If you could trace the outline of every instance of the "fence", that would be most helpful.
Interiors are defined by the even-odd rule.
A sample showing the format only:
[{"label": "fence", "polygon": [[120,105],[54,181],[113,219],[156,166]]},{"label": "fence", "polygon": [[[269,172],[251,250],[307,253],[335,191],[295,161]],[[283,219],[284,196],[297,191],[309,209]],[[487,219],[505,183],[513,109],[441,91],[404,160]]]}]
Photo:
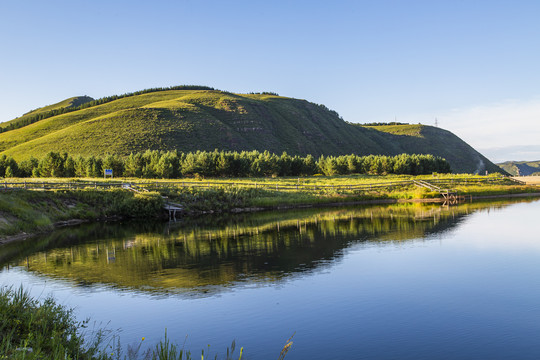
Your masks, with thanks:
[{"label": "fence", "polygon": [[72,190],[94,188],[94,189],[101,188],[121,188],[126,185],[124,183],[110,182],[13,182],[11,183],[5,182],[0,184],[0,190],[26,189],[31,190]]},{"label": "fence", "polygon": [[0,190],[26,189],[31,190],[67,190],[92,189],[109,189],[118,188],[135,191],[159,191],[163,189],[184,187],[189,188],[215,188],[232,187],[262,189],[276,191],[304,191],[331,190],[336,192],[353,191],[357,192],[375,190],[385,188],[392,188],[416,185],[420,182],[423,186],[434,189],[443,187],[450,188],[457,185],[492,184],[526,184],[518,180],[509,177],[491,178],[468,178],[431,179],[425,181],[409,180],[373,183],[351,184],[309,184],[275,183],[263,182],[259,183],[237,182],[195,181],[175,181],[167,182],[159,181],[134,183],[117,181],[91,181],[51,182],[44,181],[16,182],[8,182],[0,183]]},{"label": "fence", "polygon": [[428,179],[429,183],[441,187],[450,187],[460,185],[474,185],[478,184],[503,185],[516,184],[525,185],[526,183],[517,179],[510,177],[503,176],[499,177],[463,177],[436,179]]},{"label": "fence", "polygon": [[8,182],[0,183],[0,190],[26,189],[29,190],[64,190],[93,189],[108,189],[119,188],[136,191],[158,191],[162,189],[171,188],[189,187],[194,188],[212,188],[235,187],[260,189],[280,191],[291,191],[289,190],[302,191],[331,190],[338,191],[365,191],[383,188],[392,188],[412,185],[414,181],[400,181],[365,184],[347,184],[343,185],[329,184],[304,184],[270,183],[224,182],[200,181],[151,182],[141,182],[133,183],[109,181],[104,182],[90,181],[62,182]]}]

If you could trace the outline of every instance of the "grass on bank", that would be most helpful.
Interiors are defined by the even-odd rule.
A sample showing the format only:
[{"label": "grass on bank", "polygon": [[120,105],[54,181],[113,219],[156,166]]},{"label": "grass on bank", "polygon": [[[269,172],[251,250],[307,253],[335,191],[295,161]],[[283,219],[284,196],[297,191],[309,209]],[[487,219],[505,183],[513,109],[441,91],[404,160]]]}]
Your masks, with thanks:
[{"label": "grass on bank", "polygon": [[315,186],[334,185],[336,186],[382,184],[402,181],[419,180],[423,180],[436,183],[442,183],[451,185],[464,182],[469,184],[475,182],[505,184],[516,184],[507,178],[498,173],[493,173],[488,175],[456,174],[448,174],[435,173],[427,175],[373,175],[363,174],[343,175],[325,176],[321,174],[317,174],[312,176],[290,177],[253,177],[231,178],[207,178],[195,176],[178,179],[153,179],[131,178],[59,178],[55,177],[51,178],[5,178],[0,180],[0,190],[3,183],[23,183],[27,182],[44,183],[55,183],[84,182],[125,182],[139,184],[159,184],[168,183],[172,184],[193,183],[197,183],[204,184],[208,183],[225,185],[233,183],[237,185],[252,184],[288,186],[300,185]]},{"label": "grass on bank", "polygon": [[23,232],[29,233],[40,232],[50,230],[54,227],[54,223],[75,219],[86,220],[96,220],[114,217],[144,217],[151,218],[159,215],[164,201],[159,194],[154,192],[138,194],[117,189],[104,191],[88,189],[86,190],[73,191],[59,190],[50,192],[25,190],[5,191],[0,194],[0,235],[11,235]]},{"label": "grass on bank", "polygon": [[94,342],[86,343],[79,329],[84,329],[88,327],[88,322],[77,322],[74,318],[72,311],[56,304],[52,298],[47,298],[41,303],[31,297],[23,289],[15,290],[3,287],[0,291],[0,333],[1,337],[0,344],[0,358],[9,359],[104,359],[108,358],[100,353],[99,346],[102,339],[102,334],[98,333]]},{"label": "grass on bank", "polygon": [[[117,336],[112,335],[107,331],[101,329],[93,330],[89,328],[89,319],[81,322],[76,320],[72,310],[56,303],[54,299],[49,297],[42,301],[33,298],[22,288],[15,290],[5,287],[0,289],[0,359],[25,360],[43,359],[60,360],[78,359],[83,360],[134,360],[141,359],[164,360],[189,360],[198,356],[171,342],[166,333],[164,338],[155,347],[141,350],[145,338],[137,346],[129,347],[124,355]],[[233,341],[231,348],[227,348],[224,359],[229,360],[236,359],[235,352],[235,342]],[[281,352],[280,359],[284,356],[292,344],[290,338]],[[211,356],[210,347],[201,351],[201,359]],[[243,348],[240,348],[238,360],[243,358]],[[213,359],[218,359],[217,353]]]},{"label": "grass on bank", "polygon": [[[32,233],[53,229],[54,223],[71,219],[96,220],[113,217],[130,218],[156,218],[164,215],[162,209],[165,202],[180,204],[187,213],[226,212],[252,208],[275,208],[291,206],[354,202],[372,200],[403,200],[440,198],[439,192],[413,185],[410,180],[425,180],[442,188],[454,190],[461,195],[480,196],[538,192],[538,187],[521,185],[496,174],[488,176],[440,174],[422,176],[372,176],[366,175],[297,177],[293,178],[203,179],[158,180],[150,181],[143,179],[114,179],[119,185],[124,181],[152,190],[148,192],[135,193],[119,189],[94,189],[94,182],[103,182],[103,179],[39,179],[38,184],[85,182],[92,186],[82,190],[61,190],[43,191],[17,190],[0,192],[0,235],[11,235],[23,232]],[[35,179],[9,179],[10,182],[25,183]],[[364,187],[355,189],[356,184]]]}]

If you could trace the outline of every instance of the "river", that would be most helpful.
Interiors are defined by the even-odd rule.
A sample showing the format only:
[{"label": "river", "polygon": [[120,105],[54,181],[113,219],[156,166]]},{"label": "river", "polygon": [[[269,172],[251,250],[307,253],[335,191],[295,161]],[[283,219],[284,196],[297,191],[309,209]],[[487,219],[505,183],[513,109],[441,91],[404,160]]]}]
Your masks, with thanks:
[{"label": "river", "polygon": [[210,343],[210,353],[222,355],[233,340],[244,349],[244,359],[276,359],[288,338],[294,334],[292,347],[285,359],[540,359],[540,239],[538,227],[540,201],[500,201],[465,204],[452,207],[412,204],[298,210],[188,219],[168,224],[147,222],[86,225],[62,229],[30,241],[0,246],[0,285],[17,287],[22,284],[36,297],[54,296],[61,304],[74,308],[78,319],[92,318],[92,324],[109,329],[119,336],[123,345],[136,344],[145,336],[144,346],[151,346],[162,339],[166,329],[169,338],[197,354]]}]

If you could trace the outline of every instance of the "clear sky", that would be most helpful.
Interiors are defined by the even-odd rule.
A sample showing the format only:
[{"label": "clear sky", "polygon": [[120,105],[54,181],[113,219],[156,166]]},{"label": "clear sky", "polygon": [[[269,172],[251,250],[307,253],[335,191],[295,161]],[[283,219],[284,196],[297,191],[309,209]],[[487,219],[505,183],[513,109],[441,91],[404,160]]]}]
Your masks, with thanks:
[{"label": "clear sky", "polygon": [[226,1],[204,0],[106,0],[81,1],[1,0],[0,8],[0,121],[10,120],[32,109],[57,102],[76,95],[87,95],[96,98],[154,87],[188,84],[205,85],[234,92],[269,91],[326,105],[351,122],[396,121],[437,125],[453,132],[494,161],[515,160],[540,160],[540,1],[456,0],[402,1],[232,0]]}]

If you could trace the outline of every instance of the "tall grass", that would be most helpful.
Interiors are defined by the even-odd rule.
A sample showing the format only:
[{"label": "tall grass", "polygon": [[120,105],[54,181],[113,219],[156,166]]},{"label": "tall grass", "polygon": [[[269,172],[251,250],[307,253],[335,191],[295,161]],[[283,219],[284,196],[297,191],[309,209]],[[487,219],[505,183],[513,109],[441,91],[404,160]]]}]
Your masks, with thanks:
[{"label": "tall grass", "polygon": [[163,200],[158,193],[148,192],[139,194],[118,189],[112,190],[101,190],[88,189],[75,191],[61,190],[48,192],[38,191],[20,190],[0,193],[0,220],[0,235],[11,235],[23,232],[32,233],[52,230],[56,222],[73,219],[96,220],[113,217],[134,218],[155,218],[162,215]]},{"label": "tall grass", "polygon": [[[22,287],[18,289],[3,287],[0,291],[0,359],[27,360],[49,359],[54,360],[140,360],[191,360],[199,357],[182,346],[172,343],[166,332],[164,338],[152,348],[141,351],[144,337],[137,346],[128,346],[126,354],[123,354],[122,347],[118,336],[111,336],[110,332],[102,329],[94,330],[89,330],[89,320],[77,321],[72,310],[56,303],[53,298],[48,297],[41,302],[37,299],[32,298]],[[240,348],[238,358],[235,354],[236,344],[234,340],[230,347],[226,349],[225,357],[219,357],[216,353],[212,359],[239,360],[243,358],[244,348]],[[211,359],[210,345],[201,351],[201,360]],[[279,355],[279,360],[283,358],[292,346],[291,337]]]},{"label": "tall grass", "polygon": [[99,331],[95,334],[94,341],[86,341],[81,331],[87,328],[89,321],[77,322],[71,310],[59,305],[51,298],[47,298],[42,302],[32,298],[28,293],[21,288],[17,290],[3,287],[0,291],[0,354],[9,359],[106,359],[99,349],[103,333]]}]

